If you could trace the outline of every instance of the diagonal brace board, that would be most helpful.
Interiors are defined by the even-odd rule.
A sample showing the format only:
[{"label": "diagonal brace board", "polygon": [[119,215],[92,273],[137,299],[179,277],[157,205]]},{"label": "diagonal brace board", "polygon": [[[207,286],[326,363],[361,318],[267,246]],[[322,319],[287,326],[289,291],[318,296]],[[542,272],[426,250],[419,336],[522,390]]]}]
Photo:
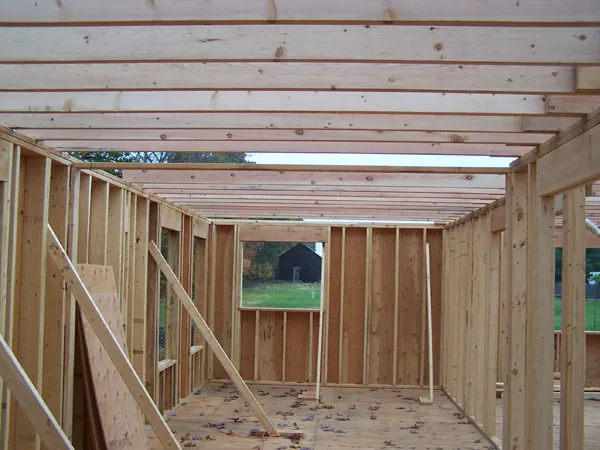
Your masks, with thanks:
[{"label": "diagonal brace board", "polygon": [[165,276],[167,280],[172,286],[174,291],[188,312],[194,323],[201,332],[207,343],[231,378],[237,388],[256,416],[260,423],[269,435],[280,435],[244,381],[197,309],[154,242],[150,241],[148,249]]},{"label": "diagonal brace board", "polygon": [[101,343],[135,399],[164,448],[169,449],[182,449],[149,395],[126,355],[113,334],[86,287],[83,283],[76,270],[50,225],[48,225],[48,250],[51,257],[65,279],[81,310],[89,322]]},{"label": "diagonal brace board", "polygon": [[15,356],[2,336],[0,334],[0,375],[12,393],[43,442],[47,448],[73,450],[73,447],[65,434],[27,375]]}]

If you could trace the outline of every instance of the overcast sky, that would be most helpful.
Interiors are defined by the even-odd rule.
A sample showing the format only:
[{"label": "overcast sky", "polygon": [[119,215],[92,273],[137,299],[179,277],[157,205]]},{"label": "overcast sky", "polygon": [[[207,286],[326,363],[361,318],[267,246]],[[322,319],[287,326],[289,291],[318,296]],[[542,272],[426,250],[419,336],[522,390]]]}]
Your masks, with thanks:
[{"label": "overcast sky", "polygon": [[392,155],[370,154],[336,154],[272,153],[252,153],[246,158],[259,164],[295,164],[336,165],[370,165],[393,166],[425,166],[478,167],[507,167],[516,158],[478,156],[414,155]]}]

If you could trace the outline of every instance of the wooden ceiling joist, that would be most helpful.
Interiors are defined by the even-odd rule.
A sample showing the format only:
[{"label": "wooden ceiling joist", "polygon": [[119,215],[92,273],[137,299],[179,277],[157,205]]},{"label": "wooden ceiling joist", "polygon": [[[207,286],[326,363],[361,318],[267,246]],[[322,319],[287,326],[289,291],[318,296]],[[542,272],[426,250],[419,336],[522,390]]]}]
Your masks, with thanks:
[{"label": "wooden ceiling joist", "polygon": [[[511,94],[480,94],[458,93],[408,92],[288,91],[153,91],[69,92],[0,92],[0,112],[156,112],[165,111],[182,112],[186,111],[203,112],[312,112],[373,112],[439,114],[487,114],[542,115],[547,113],[546,103],[555,104],[551,96]],[[588,109],[589,103],[586,96],[572,96],[568,113],[573,113],[579,103],[584,103],[583,109]],[[557,105],[553,113],[560,113],[562,106]]]},{"label": "wooden ceiling joist", "polygon": [[524,154],[532,149],[532,145],[526,146],[495,144],[437,143],[408,143],[374,142],[370,143],[356,142],[320,142],[242,141],[237,142],[229,141],[94,141],[88,140],[84,141],[72,140],[68,141],[48,140],[46,144],[63,150],[82,151],[94,151],[98,150],[115,151],[138,151],[142,152],[159,151],[202,152],[237,152],[260,153],[327,153],[350,154],[412,154],[435,155],[458,155],[516,157]]},{"label": "wooden ceiling joist", "polygon": [[410,25],[393,27],[385,25],[240,25],[227,25],[175,25],[153,26],[23,27],[17,26],[0,28],[0,61],[10,62],[127,61],[270,61],[319,60],[356,61],[496,63],[593,64],[598,62],[598,49],[600,45],[600,27],[562,27],[440,26]]},{"label": "wooden ceiling joist", "polygon": [[[424,91],[467,92],[518,93],[575,93],[575,68],[567,66],[512,66],[453,64],[340,63],[320,62],[309,63],[299,62],[224,62],[206,63],[191,62],[185,63],[17,64],[0,64],[1,90],[158,90],[196,89],[217,90],[229,89],[240,90],[347,90]],[[593,71],[588,71],[582,81],[587,81],[580,89],[589,89]],[[582,67],[578,69],[596,69],[593,67]]]},{"label": "wooden ceiling joist", "polygon": [[403,187],[431,187],[476,188],[503,188],[505,184],[504,175],[494,175],[417,173],[351,173],[328,172],[326,165],[320,171],[310,172],[278,171],[274,170],[265,171],[222,170],[206,171],[191,170],[187,171],[167,170],[161,171],[160,174],[139,170],[124,171],[123,178],[127,181],[135,183],[157,183],[159,180],[161,184],[190,182],[198,185],[209,184],[246,185],[250,184],[271,185],[339,186],[352,185],[356,186]]},{"label": "wooden ceiling joist", "polygon": [[575,123],[579,118],[558,116],[540,116],[444,115],[356,113],[268,113],[261,112],[245,113],[222,113],[218,112],[186,113],[173,112],[143,113],[70,113],[66,112],[52,113],[39,112],[35,113],[0,113],[0,123],[8,127],[19,129],[30,128],[70,128],[135,129],[139,128],[162,129],[168,128],[223,129],[237,128],[242,129],[348,129],[426,131],[519,133],[524,132],[556,132]]},{"label": "wooden ceiling joist", "polygon": [[115,129],[23,129],[19,131],[40,140],[98,140],[117,141],[134,140],[138,141],[156,140],[171,141],[175,140],[206,141],[338,141],[386,142],[483,143],[498,143],[520,145],[537,144],[542,143],[554,136],[554,133],[481,133],[475,132],[457,133],[447,132],[380,130],[316,130],[294,129],[281,130],[273,129],[221,129],[217,130],[195,129],[135,129],[131,130]]},{"label": "wooden ceiling joist", "polygon": [[567,2],[556,0],[517,3],[507,0],[483,3],[472,0],[460,0],[447,3],[434,0],[373,0],[366,2],[359,0],[330,0],[326,2],[311,0],[300,2],[293,0],[246,0],[242,2],[235,0],[222,0],[218,2],[198,2],[191,0],[172,0],[167,4],[159,2],[140,2],[133,0],[106,0],[101,3],[94,0],[39,0],[33,9],[28,3],[2,0],[0,4],[3,11],[1,21],[5,23],[28,23],[135,22],[185,21],[206,23],[211,22],[233,21],[248,22],[303,21],[418,22],[525,22],[540,23],[563,22],[600,22],[600,14],[596,0],[579,0]]}]

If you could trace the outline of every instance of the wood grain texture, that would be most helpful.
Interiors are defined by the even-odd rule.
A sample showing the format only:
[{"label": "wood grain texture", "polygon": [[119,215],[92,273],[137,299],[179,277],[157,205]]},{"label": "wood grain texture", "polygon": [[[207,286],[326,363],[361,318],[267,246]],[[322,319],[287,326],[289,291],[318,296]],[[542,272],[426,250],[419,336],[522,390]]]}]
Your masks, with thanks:
[{"label": "wood grain texture", "polygon": [[244,380],[254,380],[255,342],[256,327],[255,326],[255,315],[254,311],[242,311],[241,314],[240,333],[241,337],[241,343],[240,374]]},{"label": "wood grain texture", "polygon": [[343,300],[344,304],[342,354],[342,383],[354,383],[359,384],[363,382],[363,355],[366,350],[364,344],[365,281],[366,247],[366,229],[348,229],[346,231],[345,271],[343,275],[344,279],[344,295]]},{"label": "wood grain texture", "polygon": [[[235,256],[234,226],[223,225],[215,227],[216,233],[215,271],[217,275],[214,282],[215,295],[214,324],[212,328],[215,336],[225,351],[227,355],[231,357],[232,333],[232,282],[234,275],[233,261]],[[217,379],[223,378],[227,378],[227,373],[215,356],[213,377]]]},{"label": "wood grain texture", "polygon": [[286,339],[286,359],[285,363],[286,367],[286,381],[295,382],[309,382],[309,351],[310,321],[309,319],[310,313],[302,312],[287,312]]},{"label": "wood grain texture", "polygon": [[327,377],[326,382],[333,383],[338,382],[339,364],[339,355],[341,350],[339,345],[340,323],[341,291],[342,275],[341,270],[342,266],[341,262],[342,254],[342,228],[338,227],[332,227],[330,240],[328,249],[330,256],[330,265],[328,285],[329,292],[328,299],[328,311],[327,318],[328,322],[327,357]]},{"label": "wood grain texture", "polygon": [[[102,430],[109,449],[136,449],[148,446],[145,429],[144,416],[95,333],[87,319],[83,317],[83,327],[85,332],[87,349],[89,357],[91,373],[97,395],[97,399],[100,417],[102,422]],[[106,266],[88,265],[79,264],[77,269],[83,282],[97,305],[105,320],[121,346],[125,351],[126,345],[126,340],[123,326],[119,300],[112,268]],[[117,406],[119,410],[119,415],[114,414]]]},{"label": "wood grain texture", "polygon": [[374,228],[372,238],[372,260],[371,309],[369,337],[370,352],[369,383],[376,384],[393,384],[393,364],[394,297],[395,275],[395,245],[396,233],[394,229],[380,229]]},{"label": "wood grain texture", "polygon": [[283,312],[277,312],[261,311],[258,332],[258,380],[277,381],[282,381],[282,364],[281,364],[283,353]]}]

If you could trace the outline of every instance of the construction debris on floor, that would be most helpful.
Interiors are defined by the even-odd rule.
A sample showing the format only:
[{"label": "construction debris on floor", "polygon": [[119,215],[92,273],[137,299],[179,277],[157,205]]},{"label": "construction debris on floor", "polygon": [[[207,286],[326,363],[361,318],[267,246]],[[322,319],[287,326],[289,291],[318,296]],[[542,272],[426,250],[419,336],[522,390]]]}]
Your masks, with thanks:
[{"label": "construction debris on floor", "polygon": [[[441,391],[435,391],[434,405],[420,405],[419,398],[426,390],[407,388],[389,388],[381,389],[324,387],[321,401],[303,401],[296,397],[306,389],[303,385],[250,385],[251,389],[277,428],[287,433],[287,437],[269,437],[261,431],[256,419],[233,384],[210,383],[186,399],[178,409],[167,413],[167,422],[184,448],[281,450],[294,449],[306,450],[337,449],[463,449],[491,449],[495,448]],[[160,444],[148,428],[150,449],[161,449]]]}]

